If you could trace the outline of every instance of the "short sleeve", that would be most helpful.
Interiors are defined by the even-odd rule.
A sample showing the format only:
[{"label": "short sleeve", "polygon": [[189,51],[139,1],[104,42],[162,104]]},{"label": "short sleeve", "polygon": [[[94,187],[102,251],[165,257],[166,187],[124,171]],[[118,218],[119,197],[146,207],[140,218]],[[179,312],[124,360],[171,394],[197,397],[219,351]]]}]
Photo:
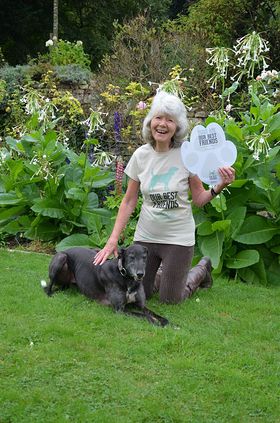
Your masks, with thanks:
[{"label": "short sleeve", "polygon": [[135,181],[139,182],[139,170],[138,161],[136,156],[136,152],[134,152],[129,161],[124,171],[127,176]]}]

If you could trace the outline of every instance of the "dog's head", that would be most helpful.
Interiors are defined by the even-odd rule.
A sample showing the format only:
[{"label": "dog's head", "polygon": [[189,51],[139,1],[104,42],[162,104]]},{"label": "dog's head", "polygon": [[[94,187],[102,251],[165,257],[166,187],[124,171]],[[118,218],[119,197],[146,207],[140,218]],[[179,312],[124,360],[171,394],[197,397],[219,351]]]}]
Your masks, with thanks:
[{"label": "dog's head", "polygon": [[135,281],[140,281],[144,278],[145,273],[148,251],[146,247],[136,244],[134,244],[126,248],[121,248],[119,255],[119,267],[122,275],[131,278]]}]

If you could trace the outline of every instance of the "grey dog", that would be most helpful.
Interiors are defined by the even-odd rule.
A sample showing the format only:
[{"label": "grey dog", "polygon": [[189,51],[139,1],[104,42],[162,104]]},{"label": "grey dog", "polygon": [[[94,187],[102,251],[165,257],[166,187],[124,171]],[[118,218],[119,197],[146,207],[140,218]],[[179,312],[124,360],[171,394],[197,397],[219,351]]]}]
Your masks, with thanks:
[{"label": "grey dog", "polygon": [[[44,288],[47,295],[51,296],[55,288],[64,290],[74,284],[82,294],[105,305],[111,305],[115,311],[119,311],[139,317],[144,317],[151,323],[164,326],[169,322],[166,319],[154,313],[145,306],[146,298],[142,281],[145,274],[145,270],[147,258],[147,249],[143,246],[135,244],[120,250],[118,258],[108,260],[102,265],[93,265],[94,258],[98,250],[79,247],[71,248],[55,254],[49,266],[49,275],[50,283]],[[139,311],[129,311],[127,306],[131,304]]]}]

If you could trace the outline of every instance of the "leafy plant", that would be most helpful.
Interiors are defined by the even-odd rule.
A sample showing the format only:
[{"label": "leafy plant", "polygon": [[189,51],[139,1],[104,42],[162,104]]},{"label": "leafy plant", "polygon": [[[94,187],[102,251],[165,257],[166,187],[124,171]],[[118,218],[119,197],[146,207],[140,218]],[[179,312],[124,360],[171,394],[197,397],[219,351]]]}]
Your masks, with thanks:
[{"label": "leafy plant", "polygon": [[[280,167],[279,163],[280,151],[279,141],[280,131],[280,104],[275,102],[276,85],[280,74],[275,71],[268,73],[264,69],[261,77],[251,81],[255,69],[248,60],[244,65],[244,72],[240,69],[239,76],[247,74],[247,82],[249,110],[241,110],[232,117],[228,111],[221,111],[208,118],[205,123],[217,122],[224,128],[227,138],[236,144],[238,151],[238,156],[235,166],[237,173],[237,180],[227,189],[207,205],[203,211],[196,211],[198,242],[198,249],[201,255],[210,255],[216,272],[226,271],[238,278],[250,283],[272,283],[279,284],[280,242]],[[268,76],[270,84],[268,90],[265,83]],[[250,58],[257,64],[253,54]],[[226,88],[221,96],[225,94]],[[236,91],[232,90],[231,95]]]},{"label": "leafy plant", "polygon": [[89,83],[92,76],[91,71],[83,67],[82,67],[78,64],[70,64],[66,65],[58,65],[54,66],[54,69],[55,75],[59,80],[59,81],[63,83],[74,84],[87,84]]},{"label": "leafy plant", "polygon": [[110,171],[105,171],[96,166],[92,166],[88,159],[88,146],[91,141],[87,142],[86,153],[77,154],[70,150],[58,141],[56,132],[49,130],[44,134],[41,129],[22,136],[20,140],[10,137],[6,137],[6,147],[1,149],[0,174],[0,233],[12,235],[20,234],[27,239],[52,240],[60,240],[67,235],[78,233],[80,238],[88,245],[95,246],[101,246],[108,235],[111,225],[111,213],[107,210],[99,208],[98,194],[94,191],[109,185],[114,178]]},{"label": "leafy plant", "polygon": [[55,66],[64,65],[75,64],[80,66],[86,69],[90,69],[91,60],[84,50],[82,41],[71,42],[60,39],[59,41],[47,40],[46,45],[49,49],[49,56],[51,64]]}]

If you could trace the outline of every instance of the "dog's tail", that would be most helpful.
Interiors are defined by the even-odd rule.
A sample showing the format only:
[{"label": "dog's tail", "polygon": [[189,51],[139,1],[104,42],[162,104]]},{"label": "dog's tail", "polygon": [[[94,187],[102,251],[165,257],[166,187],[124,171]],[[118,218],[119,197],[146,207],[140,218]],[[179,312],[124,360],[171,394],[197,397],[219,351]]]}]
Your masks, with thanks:
[{"label": "dog's tail", "polygon": [[44,291],[48,296],[49,294],[49,285],[45,280],[41,280],[40,283],[41,286]]},{"label": "dog's tail", "polygon": [[40,283],[42,288],[45,289],[47,286],[47,282],[45,280],[41,280]]}]

